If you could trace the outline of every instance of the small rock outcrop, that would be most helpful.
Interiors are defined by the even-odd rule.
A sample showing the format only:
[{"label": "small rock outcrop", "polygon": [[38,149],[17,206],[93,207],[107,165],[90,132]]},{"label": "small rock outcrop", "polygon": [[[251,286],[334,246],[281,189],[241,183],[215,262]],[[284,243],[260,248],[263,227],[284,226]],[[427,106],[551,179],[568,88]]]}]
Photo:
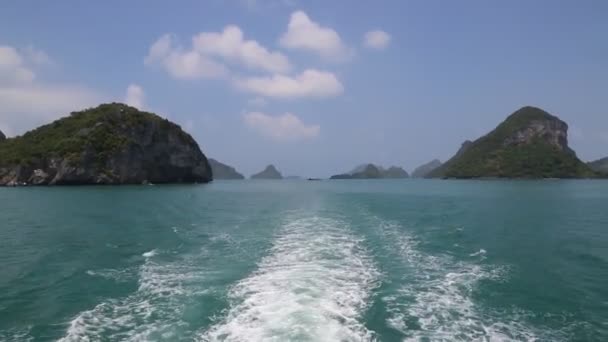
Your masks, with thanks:
[{"label": "small rock outcrop", "polygon": [[238,172],[237,172],[235,168],[228,165],[222,163],[214,159],[209,158],[209,163],[211,167],[214,179],[220,179],[231,180],[244,179],[244,176]]},{"label": "small rock outcrop", "polygon": [[567,134],[568,126],[565,122],[541,109],[527,106],[517,110],[491,132],[473,142],[468,141],[464,143],[454,157],[441,166],[430,172],[426,177],[453,178],[577,178],[595,177],[597,175],[587,165],[578,159],[575,153],[568,145]]},{"label": "small rock outcrop", "polygon": [[251,176],[251,179],[283,179],[283,178],[280,172],[276,169],[274,165],[268,165],[264,170]]},{"label": "small rock outcrop", "polygon": [[78,112],[74,112],[69,116],[26,133],[22,136],[5,140],[0,146],[0,185],[76,185],[99,184],[182,183],[208,182],[212,180],[212,171],[207,159],[194,139],[177,125],[152,113],[143,112],[123,104],[111,103]]},{"label": "small rock outcrop", "polygon": [[435,159],[431,161],[418,167],[413,171],[411,176],[414,178],[423,178],[427,176],[428,174],[442,165],[441,161],[437,159]]}]

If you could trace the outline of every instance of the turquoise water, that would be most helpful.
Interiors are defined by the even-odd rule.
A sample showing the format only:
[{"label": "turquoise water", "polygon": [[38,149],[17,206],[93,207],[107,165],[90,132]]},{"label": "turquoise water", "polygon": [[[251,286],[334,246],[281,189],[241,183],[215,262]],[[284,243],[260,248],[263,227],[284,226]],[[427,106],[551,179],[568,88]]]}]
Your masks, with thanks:
[{"label": "turquoise water", "polygon": [[0,340],[13,341],[424,341],[458,340],[467,341],[608,341],[608,181],[458,181],[384,180],[378,181],[228,181],[196,186],[2,188],[0,197]]}]

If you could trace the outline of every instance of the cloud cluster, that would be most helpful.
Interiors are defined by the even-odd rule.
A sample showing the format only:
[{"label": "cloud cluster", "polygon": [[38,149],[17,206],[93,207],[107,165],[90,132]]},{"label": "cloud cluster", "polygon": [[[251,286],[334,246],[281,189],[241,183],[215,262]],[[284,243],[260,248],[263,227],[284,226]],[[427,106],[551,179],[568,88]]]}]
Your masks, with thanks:
[{"label": "cloud cluster", "polygon": [[345,45],[337,32],[329,27],[325,27],[311,20],[305,12],[301,11],[296,11],[291,16],[288,26],[287,31],[281,36],[280,41],[281,46],[290,49],[298,49],[305,50],[319,54],[322,57],[329,60],[342,60],[346,59],[352,55],[352,51]]},{"label": "cloud cluster", "polygon": [[[339,96],[344,92],[344,86],[334,72],[308,67],[298,71],[284,53],[267,48],[257,41],[246,38],[241,28],[235,25],[229,25],[219,32],[202,32],[193,36],[191,46],[184,47],[177,43],[175,37],[169,34],[162,35],[150,48],[145,60],[145,65],[162,67],[172,77],[178,79],[222,79],[229,82],[238,90],[255,95],[254,99],[248,101],[249,106],[263,107],[269,98],[288,100],[312,98],[325,98]],[[298,10],[291,14],[286,30],[279,36],[278,44],[282,49],[306,51],[320,57],[325,61],[337,62],[349,60],[354,54],[354,50],[345,43],[336,30],[314,21],[304,11]],[[261,134],[276,140],[297,140],[316,137],[321,129],[318,125],[306,125],[294,114],[286,113],[280,116],[272,116],[259,112],[251,112],[244,115],[245,123]],[[381,50],[389,45],[391,35],[381,30],[368,31],[364,36],[363,47]],[[130,98],[134,104],[138,104],[136,88],[129,91],[133,93]],[[246,1],[247,5],[256,6],[257,1]]]},{"label": "cloud cluster", "polygon": [[273,116],[260,112],[249,112],[244,115],[244,120],[247,126],[248,126],[264,136],[277,141],[294,141],[305,140],[315,138],[320,134],[320,125],[308,125],[304,123],[295,115],[291,113],[287,113],[277,116]]},{"label": "cloud cluster", "polygon": [[[254,40],[245,38],[243,31],[237,25],[228,25],[220,32],[202,32],[192,37],[192,46],[185,48],[177,43],[175,37],[169,34],[165,34],[152,44],[144,61],[147,66],[160,66],[172,77],[178,79],[225,79],[238,89],[258,96],[281,99],[322,98],[337,96],[343,93],[344,87],[336,75],[330,71],[308,68],[298,72],[293,72],[294,67],[286,55],[278,51],[273,51]],[[347,47],[337,32],[314,21],[304,11],[294,11],[291,16],[286,30],[279,39],[279,45],[284,48],[305,50],[313,52],[326,59],[335,60],[343,60],[352,55],[352,50]],[[258,75],[247,75],[246,71],[256,71]],[[233,70],[240,66],[242,70]]]},{"label": "cloud cluster", "polygon": [[301,98],[305,97],[312,98],[319,98],[335,96],[343,93],[343,86],[333,73],[312,69],[308,69],[301,73],[292,77],[284,75],[275,75],[267,77],[254,77],[237,80],[236,85],[241,89],[263,96],[275,98]]}]

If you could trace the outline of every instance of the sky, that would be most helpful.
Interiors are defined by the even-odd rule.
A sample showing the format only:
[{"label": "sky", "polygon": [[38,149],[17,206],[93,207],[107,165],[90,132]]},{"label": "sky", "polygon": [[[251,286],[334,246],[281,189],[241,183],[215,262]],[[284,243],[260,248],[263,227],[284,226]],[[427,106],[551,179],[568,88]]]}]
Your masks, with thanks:
[{"label": "sky", "polygon": [[106,102],[124,102],[174,121],[195,137],[204,153],[249,175],[272,163],[285,175],[324,177],[349,170],[367,161],[386,166],[399,165],[409,171],[435,158],[445,161],[457,151],[463,141],[483,136],[518,108],[527,105],[538,106],[568,122],[570,146],[586,161],[608,156],[608,1],[599,0],[565,1],[558,0],[468,1],[410,0],[379,1],[321,0],[202,0],[177,1],[127,0],[88,1],[70,0],[48,1],[0,1],[0,130],[11,137],[78,110]]}]

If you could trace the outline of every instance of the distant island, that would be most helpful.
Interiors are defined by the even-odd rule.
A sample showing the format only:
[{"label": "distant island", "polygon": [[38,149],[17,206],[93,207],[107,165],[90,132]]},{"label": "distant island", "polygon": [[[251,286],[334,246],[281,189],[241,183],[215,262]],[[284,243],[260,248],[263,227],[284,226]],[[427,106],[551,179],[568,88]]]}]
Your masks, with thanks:
[{"label": "distant island", "polygon": [[387,169],[382,168],[384,167],[379,166],[369,163],[357,167],[351,171],[346,173],[331,176],[330,179],[372,179],[393,178],[391,179],[407,178],[409,177],[408,173],[401,167],[393,166]]},{"label": "distant island", "polygon": [[283,179],[283,177],[279,171],[277,170],[275,166],[271,164],[272,165],[268,165],[265,169],[258,173],[252,175],[250,179]]},{"label": "distant island", "polygon": [[607,157],[587,163],[590,168],[595,171],[605,176],[608,175],[608,157]]},{"label": "distant island", "polygon": [[429,173],[441,166],[443,164],[437,159],[435,159],[431,161],[416,168],[412,173],[411,177],[414,178],[422,178],[426,177]]},{"label": "distant island", "polygon": [[238,180],[246,178],[241,174],[233,167],[222,163],[212,158],[209,158],[209,163],[211,167],[214,179],[223,180]]},{"label": "distant island", "polygon": [[212,170],[207,159],[194,139],[177,125],[152,113],[144,112],[120,103],[112,103],[73,113],[68,116],[28,132],[21,136],[6,139],[3,133],[0,142],[0,185],[10,186],[21,185],[67,185],[112,184],[173,183],[206,183],[213,179]]},{"label": "distant island", "polygon": [[490,133],[472,142],[467,140],[461,147],[455,156],[439,167],[430,172],[426,177],[437,178],[589,178],[599,176],[590,167],[579,159],[576,154],[568,145],[567,135],[568,125],[563,121],[539,108],[527,106],[516,111]]}]

